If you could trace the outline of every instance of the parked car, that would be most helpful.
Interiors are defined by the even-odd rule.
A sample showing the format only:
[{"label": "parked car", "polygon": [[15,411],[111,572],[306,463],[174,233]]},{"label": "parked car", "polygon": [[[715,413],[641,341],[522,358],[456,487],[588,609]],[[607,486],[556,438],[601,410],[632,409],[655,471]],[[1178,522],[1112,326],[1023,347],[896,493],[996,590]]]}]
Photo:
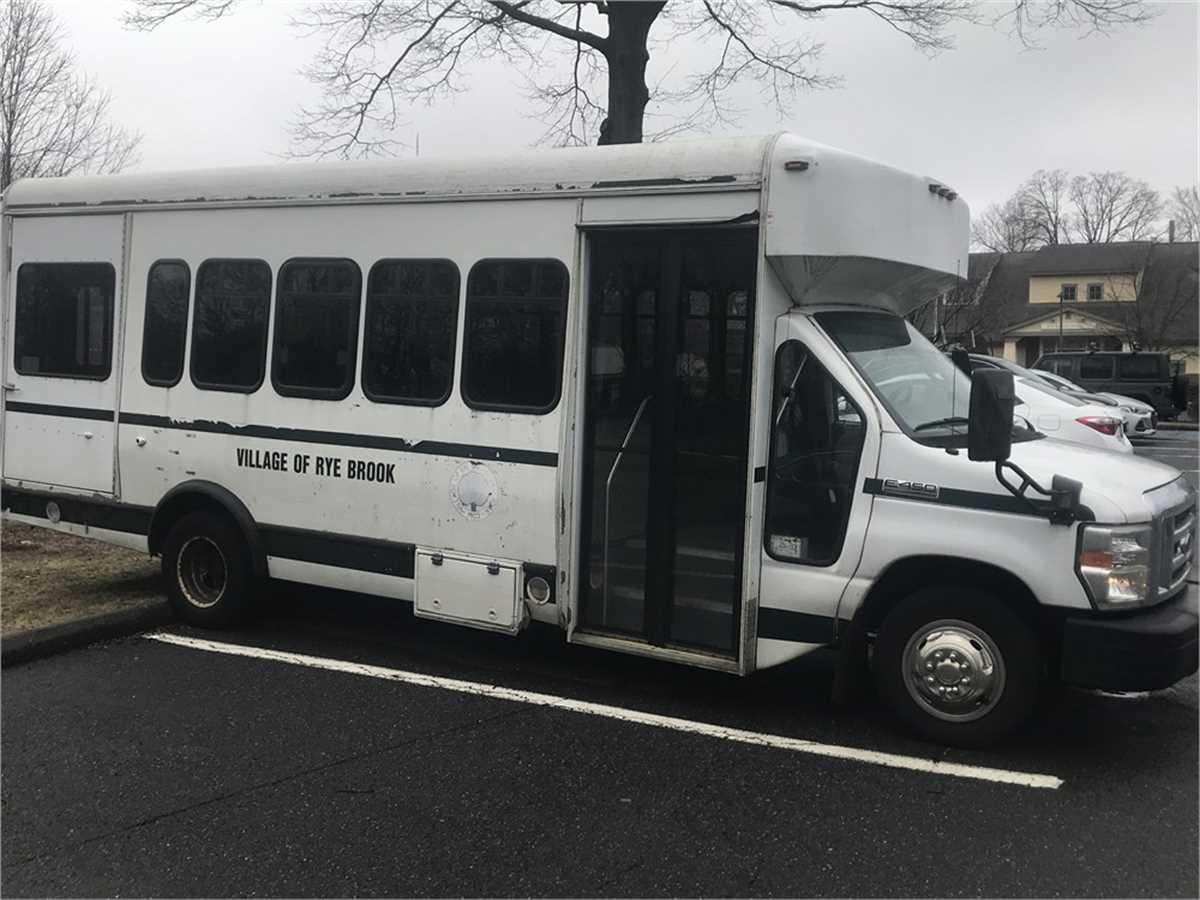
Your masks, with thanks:
[{"label": "parked car", "polygon": [[1120,454],[1132,454],[1133,449],[1124,430],[1124,418],[1114,402],[1098,400],[1089,402],[1080,397],[1075,397],[1045,382],[1039,373],[1006,359],[974,353],[966,355],[973,372],[980,368],[1004,368],[1013,374],[1013,383],[1016,389],[1016,406],[1014,413],[1029,422],[1032,427],[1049,437],[1116,451]]},{"label": "parked car", "polygon": [[1034,377],[1021,376],[1014,379],[1017,403],[1013,413],[1026,419],[1036,430],[1053,438],[1105,449],[1119,453],[1132,454],[1133,449],[1125,433],[1123,420],[1113,408],[1076,399],[1043,383]]},{"label": "parked car", "polygon": [[1154,407],[1135,398],[1107,392],[1088,392],[1068,379],[1054,373],[1042,370],[1030,370],[1044,381],[1057,388],[1085,401],[1094,399],[1114,403],[1121,411],[1124,419],[1126,435],[1131,438],[1153,436],[1157,430],[1158,415]]},{"label": "parked car", "polygon": [[1098,351],[1061,351],[1043,355],[1034,363],[1033,368],[1052,372],[1066,378],[1092,392],[1111,392],[1135,398],[1154,407],[1161,419],[1173,418],[1179,411],[1173,403],[1173,383],[1169,358],[1166,353]]},{"label": "parked car", "polygon": [[1121,418],[1126,436],[1148,436],[1156,433],[1157,417],[1153,407],[1135,399],[1104,393],[1089,392],[1065,378],[1043,370],[1032,370],[1006,359],[975,354],[968,354],[972,371],[978,368],[996,368],[1010,370],[1016,378],[1030,378],[1083,402],[1108,407],[1111,415]]}]

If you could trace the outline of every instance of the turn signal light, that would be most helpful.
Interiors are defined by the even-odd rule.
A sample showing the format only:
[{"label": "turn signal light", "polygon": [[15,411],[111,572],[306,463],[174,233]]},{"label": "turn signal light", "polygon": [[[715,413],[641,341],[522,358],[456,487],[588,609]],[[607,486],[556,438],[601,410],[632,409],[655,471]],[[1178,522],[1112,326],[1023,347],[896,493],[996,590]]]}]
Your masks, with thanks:
[{"label": "turn signal light", "polygon": [[1107,569],[1113,567],[1113,553],[1100,550],[1083,550],[1079,556],[1079,562],[1081,566]]},{"label": "turn signal light", "polygon": [[1122,427],[1122,421],[1114,418],[1098,416],[1084,416],[1076,419],[1076,421],[1101,433],[1106,435],[1115,436]]}]

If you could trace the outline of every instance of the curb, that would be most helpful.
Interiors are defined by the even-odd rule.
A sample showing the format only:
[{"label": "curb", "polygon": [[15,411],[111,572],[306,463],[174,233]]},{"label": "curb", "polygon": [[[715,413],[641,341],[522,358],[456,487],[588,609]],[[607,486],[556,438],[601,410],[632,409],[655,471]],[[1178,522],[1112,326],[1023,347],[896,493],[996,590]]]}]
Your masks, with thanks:
[{"label": "curb", "polygon": [[1181,431],[1195,431],[1200,429],[1200,422],[1159,421],[1157,428],[1160,430]]},{"label": "curb", "polygon": [[90,617],[72,622],[20,632],[0,640],[0,667],[6,668],[83,647],[96,642],[128,636],[175,621],[174,613],[164,600],[152,605]]}]

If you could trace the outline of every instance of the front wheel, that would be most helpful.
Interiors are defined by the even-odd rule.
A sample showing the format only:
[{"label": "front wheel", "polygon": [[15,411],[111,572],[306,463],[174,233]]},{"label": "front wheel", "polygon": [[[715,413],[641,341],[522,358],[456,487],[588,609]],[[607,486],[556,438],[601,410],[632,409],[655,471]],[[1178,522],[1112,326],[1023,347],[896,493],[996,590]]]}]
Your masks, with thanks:
[{"label": "front wheel", "polygon": [[203,627],[224,627],[235,623],[243,617],[248,608],[251,580],[246,547],[240,531],[226,519],[207,511],[196,511],[183,516],[170,530],[163,546],[162,563],[170,601],[175,611],[185,622]]},{"label": "front wheel", "polygon": [[875,660],[880,691],[894,713],[909,727],[927,739],[958,746],[979,746],[998,740],[1015,730],[1034,710],[1041,681],[1041,655],[1036,633],[1023,617],[992,594],[968,588],[942,587],[919,590],[901,601],[882,623],[876,645]]}]

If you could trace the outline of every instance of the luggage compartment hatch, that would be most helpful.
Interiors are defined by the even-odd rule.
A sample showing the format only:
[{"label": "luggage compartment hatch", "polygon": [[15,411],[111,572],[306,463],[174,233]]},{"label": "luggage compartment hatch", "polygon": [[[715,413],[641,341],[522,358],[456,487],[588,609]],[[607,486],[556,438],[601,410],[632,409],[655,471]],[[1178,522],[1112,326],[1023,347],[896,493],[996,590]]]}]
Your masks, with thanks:
[{"label": "luggage compartment hatch", "polygon": [[519,630],[521,625],[520,602],[517,590],[519,564],[500,560],[473,557],[430,550],[417,549],[416,556],[414,613],[418,616],[512,634]]}]

